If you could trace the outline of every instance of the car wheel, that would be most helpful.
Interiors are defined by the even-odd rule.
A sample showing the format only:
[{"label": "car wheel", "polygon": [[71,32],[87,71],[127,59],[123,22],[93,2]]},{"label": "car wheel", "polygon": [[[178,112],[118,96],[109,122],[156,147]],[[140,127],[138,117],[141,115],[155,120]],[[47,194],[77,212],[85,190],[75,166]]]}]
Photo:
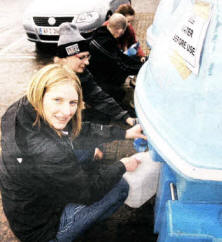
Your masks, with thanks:
[{"label": "car wheel", "polygon": [[43,52],[44,50],[45,48],[46,50],[46,44],[39,42],[37,42],[35,43],[36,47],[36,51],[39,52]]},{"label": "car wheel", "polygon": [[105,21],[106,20],[107,21],[111,16],[112,15],[112,11],[109,10],[106,15]]}]

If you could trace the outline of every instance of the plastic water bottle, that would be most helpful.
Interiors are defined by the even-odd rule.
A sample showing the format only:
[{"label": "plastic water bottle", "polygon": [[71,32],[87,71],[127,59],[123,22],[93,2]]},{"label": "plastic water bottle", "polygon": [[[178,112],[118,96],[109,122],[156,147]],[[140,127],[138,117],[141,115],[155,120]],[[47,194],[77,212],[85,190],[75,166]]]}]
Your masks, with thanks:
[{"label": "plastic water bottle", "polygon": [[146,140],[141,138],[136,138],[134,141],[134,147],[137,152],[145,152],[147,150],[148,146],[148,144]]},{"label": "plastic water bottle", "polygon": [[133,208],[137,208],[141,206],[152,197],[154,196],[157,190],[160,168],[161,168],[161,164],[162,163],[153,161],[149,153],[150,152],[141,152],[139,153],[133,154],[135,158],[141,161],[141,163],[134,172],[126,172],[123,176],[126,180],[129,185],[130,189],[129,190],[128,196],[124,203]]},{"label": "plastic water bottle", "polygon": [[129,56],[132,56],[137,54],[139,46],[141,45],[139,44],[141,43],[137,42],[135,43],[128,48],[124,53],[125,54]]}]

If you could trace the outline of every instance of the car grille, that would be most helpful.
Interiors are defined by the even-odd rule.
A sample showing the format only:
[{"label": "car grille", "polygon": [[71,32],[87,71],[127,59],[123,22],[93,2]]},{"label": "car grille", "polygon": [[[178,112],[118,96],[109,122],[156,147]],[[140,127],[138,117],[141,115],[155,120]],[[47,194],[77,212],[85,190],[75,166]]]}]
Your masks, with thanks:
[{"label": "car grille", "polygon": [[58,35],[39,35],[39,37],[41,40],[50,41],[58,41],[59,37]]},{"label": "car grille", "polygon": [[[50,25],[49,25],[48,21],[49,17],[33,17],[34,23],[38,26],[49,26],[53,27]],[[55,25],[52,26],[58,26],[63,23],[66,22],[72,22],[73,18],[74,17],[55,17],[56,21]]]}]

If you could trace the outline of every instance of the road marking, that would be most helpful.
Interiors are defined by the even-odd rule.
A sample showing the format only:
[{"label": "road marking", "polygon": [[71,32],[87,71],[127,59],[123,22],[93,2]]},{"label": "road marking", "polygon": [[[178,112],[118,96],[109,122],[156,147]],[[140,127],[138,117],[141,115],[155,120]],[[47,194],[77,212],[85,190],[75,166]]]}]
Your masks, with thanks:
[{"label": "road marking", "polygon": [[0,50],[0,55],[1,55],[6,52],[11,48],[12,48],[18,44],[22,41],[26,40],[25,39],[25,36],[22,37],[16,41],[10,44],[6,47]]},{"label": "road marking", "polygon": [[9,28],[5,29],[4,30],[4,26],[2,30],[1,28],[1,40],[4,35],[8,35],[12,33],[12,32],[16,32],[17,30],[17,28],[7,29]]}]

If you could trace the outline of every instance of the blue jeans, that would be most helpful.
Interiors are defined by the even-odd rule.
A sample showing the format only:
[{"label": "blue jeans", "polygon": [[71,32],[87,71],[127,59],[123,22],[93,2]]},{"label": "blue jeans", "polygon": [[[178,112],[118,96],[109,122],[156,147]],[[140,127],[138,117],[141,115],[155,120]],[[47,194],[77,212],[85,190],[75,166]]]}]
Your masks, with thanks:
[{"label": "blue jeans", "polygon": [[103,197],[100,201],[96,202],[89,206],[78,204],[72,204],[74,203],[67,204],[63,211],[60,221],[59,229],[56,236],[56,240],[52,240],[49,242],[56,242],[54,241],[63,242],[72,242],[81,234],[92,225],[96,222],[101,221],[111,216],[124,202],[128,195],[129,187],[128,183],[122,178],[119,183],[108,193]]}]

